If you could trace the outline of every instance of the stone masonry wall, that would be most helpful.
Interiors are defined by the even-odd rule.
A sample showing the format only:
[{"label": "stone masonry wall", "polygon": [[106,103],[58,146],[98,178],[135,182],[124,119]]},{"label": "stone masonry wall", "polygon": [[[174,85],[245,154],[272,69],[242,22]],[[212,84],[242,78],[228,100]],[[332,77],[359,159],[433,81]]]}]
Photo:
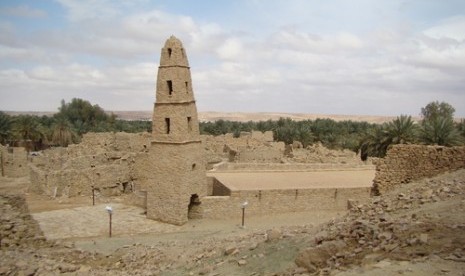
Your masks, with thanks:
[{"label": "stone masonry wall", "polygon": [[0,149],[0,172],[2,176],[13,177],[22,177],[28,175],[28,156],[27,152],[25,148],[19,147],[3,147],[3,145]]},{"label": "stone masonry wall", "polygon": [[[270,166],[281,163],[284,164],[329,164],[349,164],[352,166],[362,166],[368,163],[361,161],[359,156],[355,152],[348,150],[333,150],[325,148],[321,143],[310,145],[304,148],[301,143],[296,141],[293,145],[286,145],[282,142],[273,142],[273,138],[271,130],[267,132],[253,131],[251,132],[241,132],[240,137],[234,138],[232,134],[228,134],[216,136],[211,136],[203,135],[202,138],[206,153],[208,163],[212,164],[219,163],[224,160],[237,164],[246,163],[253,163],[270,164]],[[229,167],[221,169],[234,169]],[[212,169],[213,165],[208,168]]]},{"label": "stone masonry wall", "polygon": [[28,209],[25,197],[21,195],[10,194],[8,195],[0,195],[0,248],[13,247],[19,247],[31,250],[34,246],[47,244],[44,236],[38,224],[31,216]]},{"label": "stone masonry wall", "polygon": [[125,133],[89,133],[84,135],[81,143],[64,148],[55,148],[43,151],[41,155],[33,158],[30,167],[31,190],[53,196],[65,196],[88,195],[92,193],[91,185],[95,187],[98,193],[105,195],[115,195],[126,191],[133,190],[138,180],[137,176],[136,159],[143,158],[147,151],[150,138],[150,133],[129,134]]},{"label": "stone masonry wall", "polygon": [[373,192],[376,194],[381,194],[389,190],[398,185],[427,177],[431,177],[445,172],[457,170],[465,167],[465,147],[450,147],[436,146],[414,145],[394,145],[388,151],[385,158],[376,160],[376,173],[373,185]]},{"label": "stone masonry wall", "polygon": [[346,211],[349,199],[362,203],[367,201],[370,197],[370,188],[366,187],[359,188],[348,188],[310,189],[289,189],[242,191],[231,191],[231,196],[208,196],[201,199],[201,204],[204,212],[203,217],[208,218],[241,217],[241,204],[245,201],[249,202],[245,214],[255,216],[265,215],[273,213],[282,213],[312,211]]}]

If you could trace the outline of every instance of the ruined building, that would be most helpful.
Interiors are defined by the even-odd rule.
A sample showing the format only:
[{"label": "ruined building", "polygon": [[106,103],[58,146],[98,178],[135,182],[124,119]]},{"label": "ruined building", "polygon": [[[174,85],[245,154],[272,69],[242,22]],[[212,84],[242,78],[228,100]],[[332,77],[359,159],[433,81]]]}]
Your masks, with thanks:
[{"label": "ruined building", "polygon": [[205,163],[200,137],[197,111],[194,98],[190,70],[187,57],[181,41],[172,35],[162,48],[156,88],[156,99],[153,115],[153,127],[151,147],[149,151],[149,161],[152,171],[147,183],[147,214],[148,218],[179,225],[186,223],[189,218],[200,218],[202,213],[200,199],[207,194]]}]

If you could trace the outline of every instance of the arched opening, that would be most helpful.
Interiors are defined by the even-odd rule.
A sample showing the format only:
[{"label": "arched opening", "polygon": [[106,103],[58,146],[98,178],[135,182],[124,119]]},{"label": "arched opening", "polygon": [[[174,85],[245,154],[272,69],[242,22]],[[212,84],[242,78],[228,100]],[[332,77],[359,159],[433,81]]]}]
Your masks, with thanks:
[{"label": "arched opening", "polygon": [[172,50],[171,48],[168,48],[168,52],[169,58],[171,58]]},{"label": "arched opening", "polygon": [[198,219],[202,218],[202,212],[200,199],[198,195],[196,194],[192,194],[190,200],[190,202],[188,206],[188,219]]}]

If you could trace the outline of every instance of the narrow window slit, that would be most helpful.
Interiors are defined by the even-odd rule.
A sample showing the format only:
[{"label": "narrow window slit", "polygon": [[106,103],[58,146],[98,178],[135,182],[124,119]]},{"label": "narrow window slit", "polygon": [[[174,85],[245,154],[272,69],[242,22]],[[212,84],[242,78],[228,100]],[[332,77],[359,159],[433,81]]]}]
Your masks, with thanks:
[{"label": "narrow window slit", "polygon": [[170,118],[165,118],[165,130],[166,134],[170,134]]},{"label": "narrow window slit", "polygon": [[171,80],[168,80],[167,82],[169,95],[172,95],[173,91],[173,85]]},{"label": "narrow window slit", "polygon": [[192,117],[187,117],[188,131],[191,132],[192,130]]}]

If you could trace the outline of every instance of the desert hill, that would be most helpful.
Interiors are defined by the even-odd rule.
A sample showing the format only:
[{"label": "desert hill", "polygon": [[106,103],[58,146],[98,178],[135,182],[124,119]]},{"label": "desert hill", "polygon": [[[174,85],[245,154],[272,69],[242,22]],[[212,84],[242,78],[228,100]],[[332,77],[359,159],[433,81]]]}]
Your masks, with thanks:
[{"label": "desert hill", "polygon": [[[290,118],[297,121],[311,119],[309,120],[314,120],[318,118],[325,118],[337,121],[351,120],[354,121],[365,121],[371,123],[383,123],[395,119],[395,116],[357,115],[346,115],[324,114],[291,113],[267,112],[250,113],[242,112],[218,112],[209,111],[205,112],[199,112],[199,121],[214,121],[222,119],[225,120],[245,122],[250,121],[256,121],[277,120],[280,118]],[[152,111],[109,111],[109,113],[114,113],[119,119],[126,120],[151,120],[152,116]],[[7,114],[12,115],[18,115],[23,114],[41,116],[52,116],[54,112],[17,111],[16,111],[6,111]],[[415,120],[419,120],[419,117],[414,117]]]},{"label": "desert hill", "polygon": [[[352,120],[353,121],[364,121],[372,123],[382,123],[390,121],[396,117],[390,116],[357,115],[308,114],[302,113],[289,113],[267,112],[252,113],[238,112],[217,112],[210,111],[206,112],[199,112],[199,121],[208,121],[225,120],[245,122],[250,121],[256,121],[277,120],[280,118],[290,118],[297,121],[310,119],[314,120],[318,118],[325,118],[332,119],[336,121]],[[151,120],[152,111],[113,111],[120,119],[129,120]]]}]

